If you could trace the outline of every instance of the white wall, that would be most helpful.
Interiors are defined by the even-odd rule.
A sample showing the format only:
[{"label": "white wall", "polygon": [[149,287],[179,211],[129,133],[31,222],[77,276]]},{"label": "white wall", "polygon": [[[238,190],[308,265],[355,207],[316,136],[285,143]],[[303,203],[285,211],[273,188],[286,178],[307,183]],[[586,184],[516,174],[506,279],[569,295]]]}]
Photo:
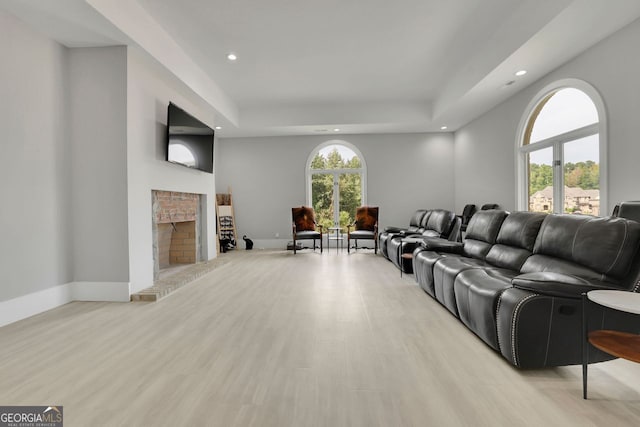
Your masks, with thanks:
[{"label": "white wall", "polygon": [[70,167],[68,132],[68,115],[66,49],[34,32],[12,15],[0,11],[0,56],[2,60],[0,71],[0,188],[1,199],[0,210],[0,302],[69,282],[72,278],[72,243],[69,232],[71,214]]},{"label": "white wall", "polygon": [[[268,247],[283,248],[291,238],[291,207],[306,204],[305,167],[309,156],[318,145],[331,140],[347,142],[354,145],[362,154],[367,165],[368,181],[367,204],[380,206],[380,226],[407,224],[413,211],[420,208],[453,208],[453,135],[448,133],[433,134],[417,134],[305,136],[220,139],[216,159],[216,183],[218,192],[227,192],[228,187],[232,188],[237,227],[239,237],[245,234],[254,240],[256,247]],[[274,238],[277,232],[281,238]]]},{"label": "white wall", "polygon": [[165,162],[165,148],[167,108],[170,100],[211,127],[215,126],[215,113],[205,102],[154,61],[136,49],[128,48],[127,85],[127,168],[129,251],[129,268],[132,293],[153,285],[152,190],[164,190],[204,194],[206,198],[206,214],[202,221],[208,236],[203,252],[207,259],[215,258],[216,254],[215,203],[215,182],[214,175]]},{"label": "white wall", "polygon": [[455,136],[455,163],[456,167],[455,184],[455,205],[458,210],[469,201],[495,201],[507,209],[515,209],[515,150],[517,127],[528,103],[542,88],[555,81],[568,78],[581,79],[593,85],[603,98],[608,114],[608,167],[608,206],[603,208],[602,212],[610,212],[615,204],[622,200],[640,200],[640,169],[637,162],[640,157],[640,145],[637,140],[640,133],[640,59],[637,46],[640,39],[640,21],[636,21],[593,47],[514,96],[491,111],[458,131]]}]

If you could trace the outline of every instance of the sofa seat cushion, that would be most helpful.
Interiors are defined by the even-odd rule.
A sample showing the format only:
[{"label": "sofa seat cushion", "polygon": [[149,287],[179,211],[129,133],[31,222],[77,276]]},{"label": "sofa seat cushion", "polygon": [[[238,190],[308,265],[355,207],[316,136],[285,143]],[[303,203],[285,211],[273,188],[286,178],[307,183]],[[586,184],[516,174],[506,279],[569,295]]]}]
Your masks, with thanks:
[{"label": "sofa seat cushion", "polygon": [[512,287],[511,280],[518,273],[512,270],[495,268],[477,268],[463,271],[457,275],[454,285],[455,298],[460,320],[470,329],[491,347],[499,351],[496,321],[496,313],[501,294],[507,289]]},{"label": "sofa seat cushion", "polygon": [[349,234],[351,239],[374,239],[375,237],[375,233],[374,231],[364,230],[354,230],[356,231],[351,231]]},{"label": "sofa seat cushion", "polygon": [[468,269],[488,266],[484,261],[473,258],[450,256],[437,260],[433,267],[433,275],[435,295],[436,299],[441,303],[457,317],[458,313],[454,291],[454,282],[457,275],[461,272]]},{"label": "sofa seat cushion", "polygon": [[437,238],[441,237],[441,233],[435,230],[433,230],[427,229],[422,232],[421,235],[428,238]]},{"label": "sofa seat cushion", "polygon": [[321,233],[316,231],[307,230],[305,231],[299,231],[295,234],[295,238],[298,240],[305,239],[320,239],[321,237]]}]

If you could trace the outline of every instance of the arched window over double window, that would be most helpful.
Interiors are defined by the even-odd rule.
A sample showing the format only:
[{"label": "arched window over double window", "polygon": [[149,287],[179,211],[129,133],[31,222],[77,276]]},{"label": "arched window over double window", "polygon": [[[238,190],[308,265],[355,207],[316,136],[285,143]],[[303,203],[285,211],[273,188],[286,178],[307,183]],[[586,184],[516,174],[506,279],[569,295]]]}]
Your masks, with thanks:
[{"label": "arched window over double window", "polygon": [[326,227],[340,226],[345,227],[354,220],[357,207],[366,204],[366,167],[363,157],[354,145],[342,141],[329,141],[318,146],[310,155],[307,162],[307,203],[314,208],[317,221]]},{"label": "arched window over double window", "polygon": [[568,213],[581,213],[595,215],[606,215],[606,117],[602,100],[596,90],[585,82],[571,79],[558,82],[549,86],[539,93],[529,106],[520,126],[517,157],[518,189],[518,209],[543,212]]}]

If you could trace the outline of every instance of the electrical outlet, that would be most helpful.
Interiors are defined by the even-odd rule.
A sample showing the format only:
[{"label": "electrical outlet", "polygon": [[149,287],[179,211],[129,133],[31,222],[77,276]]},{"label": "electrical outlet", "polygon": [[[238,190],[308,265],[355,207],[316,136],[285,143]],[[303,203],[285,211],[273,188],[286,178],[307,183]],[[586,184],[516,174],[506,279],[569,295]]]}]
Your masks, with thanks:
[{"label": "electrical outlet", "polygon": [[279,234],[277,231],[275,234],[276,239],[277,238],[279,238]]}]

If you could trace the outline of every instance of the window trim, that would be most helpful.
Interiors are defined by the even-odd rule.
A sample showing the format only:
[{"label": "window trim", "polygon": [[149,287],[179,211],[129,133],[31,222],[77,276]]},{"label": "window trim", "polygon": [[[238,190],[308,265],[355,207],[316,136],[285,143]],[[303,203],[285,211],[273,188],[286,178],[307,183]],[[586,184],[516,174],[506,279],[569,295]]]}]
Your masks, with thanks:
[{"label": "window trim", "polygon": [[[360,151],[355,145],[343,140],[328,140],[315,147],[308,156],[305,168],[306,206],[312,206],[312,174],[320,172],[321,173],[325,172],[329,174],[334,172],[341,173],[360,173],[362,186],[361,202],[364,207],[367,203],[367,166],[364,157]],[[361,168],[357,169],[333,169],[329,170],[311,169],[311,165],[317,153],[324,148],[333,145],[341,145],[351,150],[359,157],[361,164]]]},{"label": "window trim", "polygon": [[[555,81],[547,85],[534,96],[528,104],[520,120],[516,136],[515,151],[516,210],[525,211],[529,209],[528,190],[525,155],[535,149],[539,149],[576,139],[583,133],[588,132],[592,135],[597,133],[599,137],[600,204],[600,215],[605,217],[610,211],[608,200],[608,132],[606,108],[600,93],[591,85],[582,79],[568,78]],[[598,115],[598,123],[583,127],[530,144],[524,145],[526,133],[531,131],[530,120],[540,112],[539,105],[555,92],[568,88],[574,88],[585,93],[595,105]],[[594,127],[598,132],[593,132]],[[557,186],[555,180],[553,186]]]}]

